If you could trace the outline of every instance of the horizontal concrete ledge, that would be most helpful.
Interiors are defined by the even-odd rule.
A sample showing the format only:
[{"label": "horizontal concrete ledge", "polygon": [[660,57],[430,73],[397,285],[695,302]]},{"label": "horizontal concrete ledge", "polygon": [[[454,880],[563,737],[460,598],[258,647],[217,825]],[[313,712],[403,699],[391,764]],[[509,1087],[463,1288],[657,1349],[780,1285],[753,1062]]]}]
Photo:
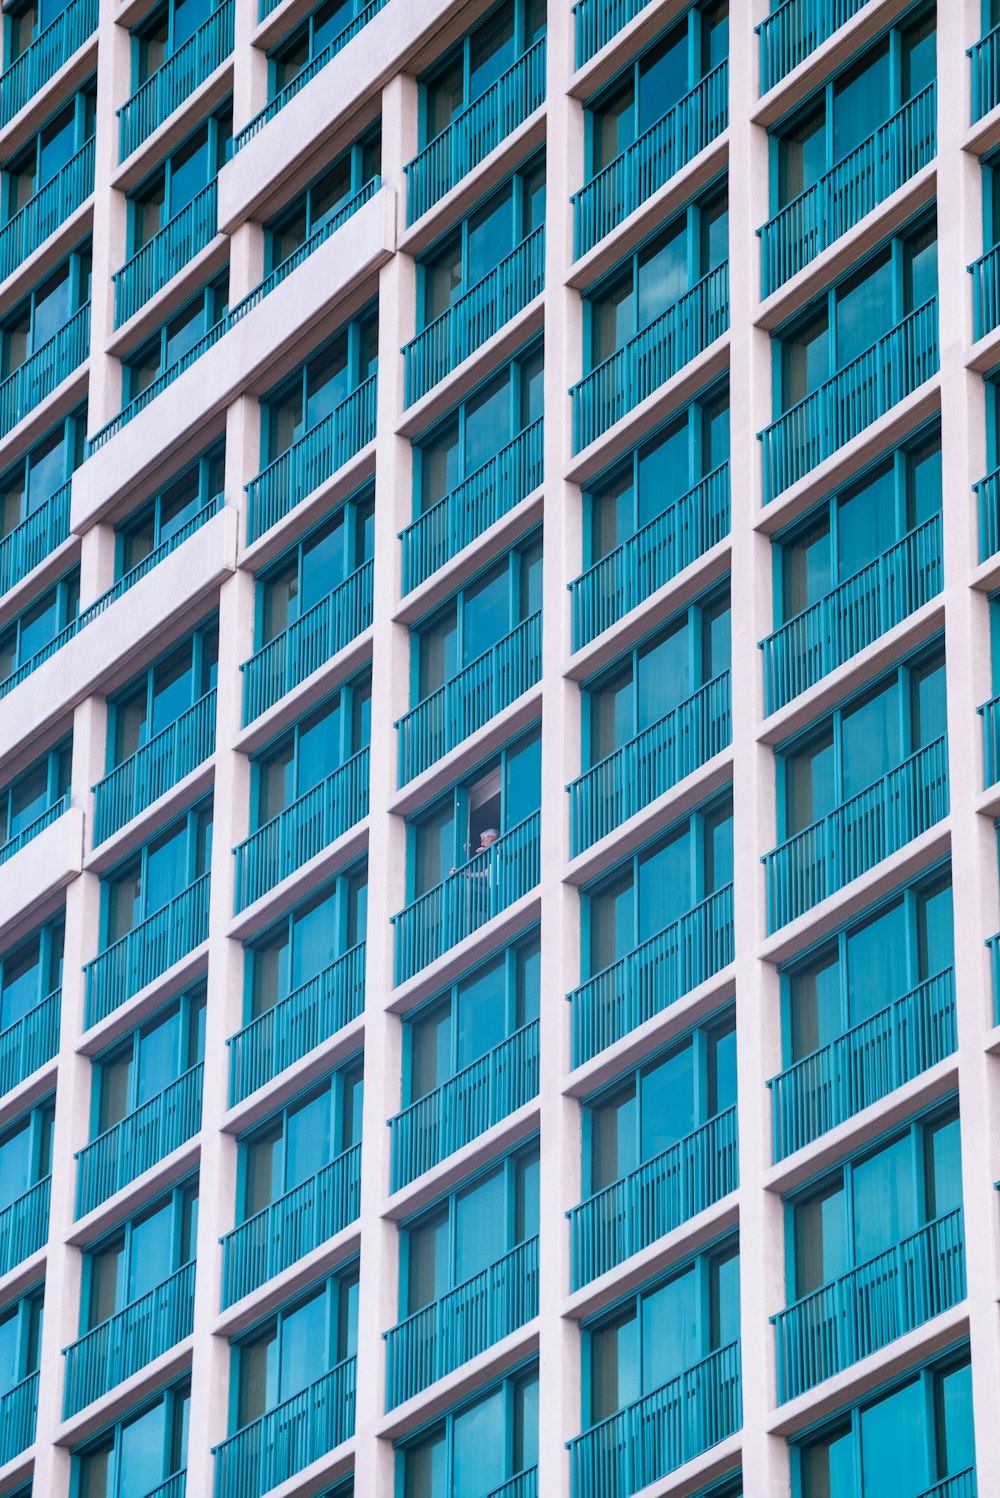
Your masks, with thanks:
[{"label": "horizontal concrete ledge", "polygon": [[4,863],[0,868],[0,941],[11,922],[18,918],[24,910],[36,907],[78,875],[82,869],[84,826],[83,810],[72,804],[66,811]]}]

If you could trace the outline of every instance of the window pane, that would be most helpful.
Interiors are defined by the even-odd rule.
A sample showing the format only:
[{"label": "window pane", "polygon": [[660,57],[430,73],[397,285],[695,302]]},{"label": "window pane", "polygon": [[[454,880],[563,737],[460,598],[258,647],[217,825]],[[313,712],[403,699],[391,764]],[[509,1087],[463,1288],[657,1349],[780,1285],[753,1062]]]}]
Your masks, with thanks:
[{"label": "window pane", "polygon": [[846,800],[871,785],[901,760],[898,692],[894,680],[845,713],[842,719],[842,797]]},{"label": "window pane", "polygon": [[503,1040],[507,1032],[505,1008],[506,976],[505,962],[502,957],[460,985],[457,998],[457,1062],[460,1069],[467,1066],[484,1055]]},{"label": "window pane", "polygon": [[624,1176],[638,1165],[637,1108],[635,1087],[634,1083],[605,1102],[593,1106],[590,1110],[590,1192],[597,1192]]},{"label": "window pane", "polygon": [[971,1365],[967,1360],[960,1365],[937,1374],[935,1378],[935,1417],[937,1452],[937,1470],[933,1477],[941,1478],[967,1470],[975,1464],[973,1429],[971,1373]]},{"label": "window pane", "polygon": [[921,1382],[916,1379],[894,1393],[861,1411],[860,1421],[862,1488],[865,1494],[893,1493],[893,1498],[916,1498],[924,1492],[931,1478],[927,1470],[924,1442],[902,1437],[905,1432],[916,1433],[923,1429],[925,1420],[925,1405]]},{"label": "window pane", "polygon": [[498,1389],[455,1416],[453,1430],[453,1467],[452,1492],[457,1495],[487,1494],[504,1482],[506,1475],[506,1441],[505,1398],[503,1389]]},{"label": "window pane", "polygon": [[875,917],[850,931],[847,937],[849,1024],[854,1025],[878,1012],[907,991],[907,952],[905,907],[902,901],[897,901]]},{"label": "window pane", "polygon": [[455,1283],[462,1283],[497,1260],[508,1246],[502,1233],[506,1218],[505,1203],[505,1173],[500,1169],[457,1198],[455,1206],[456,1230],[456,1258]]},{"label": "window pane", "polygon": [[795,1294],[797,1298],[807,1295],[836,1278],[847,1269],[846,1212],[843,1184],[838,1181],[813,1197],[795,1204],[793,1212],[795,1256]]},{"label": "window pane", "polygon": [[949,1213],[962,1205],[961,1155],[960,1150],[960,1126],[958,1116],[928,1124],[925,1135],[926,1202],[928,1221]]},{"label": "window pane", "polygon": [[591,1389],[590,1411],[591,1423],[597,1423],[636,1399],[640,1393],[638,1333],[635,1311],[631,1309],[613,1321],[593,1330],[589,1338]]},{"label": "window pane", "polygon": [[848,1425],[821,1437],[804,1448],[801,1454],[801,1467],[804,1498],[856,1498],[854,1438]]},{"label": "window pane", "polygon": [[642,1298],[643,1325],[642,1392],[649,1393],[698,1361],[701,1350],[699,1335],[699,1309],[696,1271],[693,1267]]},{"label": "window pane", "polygon": [[641,1160],[649,1160],[691,1132],[695,1124],[695,1066],[693,1045],[688,1045],[648,1069],[641,1078]]},{"label": "window pane", "polygon": [[913,1147],[908,1135],[854,1165],[853,1173],[854,1263],[864,1263],[898,1242],[917,1228],[916,1212]]},{"label": "window pane", "polygon": [[157,1486],[164,1474],[165,1434],[165,1403],[161,1400],[157,1405],[122,1428],[120,1443],[118,1498],[141,1498]]},{"label": "window pane", "polygon": [[880,263],[870,268],[838,290],[836,304],[837,369],[841,370],[874,344],[894,323],[893,275],[891,259],[888,252]]}]

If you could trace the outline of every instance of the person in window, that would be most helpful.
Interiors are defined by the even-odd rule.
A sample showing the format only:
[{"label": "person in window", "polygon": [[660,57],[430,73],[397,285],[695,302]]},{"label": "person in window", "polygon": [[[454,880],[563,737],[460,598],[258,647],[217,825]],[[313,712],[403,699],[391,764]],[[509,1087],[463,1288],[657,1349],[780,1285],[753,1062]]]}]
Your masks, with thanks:
[{"label": "person in window", "polygon": [[491,827],[483,830],[480,835],[480,844],[470,856],[468,862],[460,870],[453,866],[450,870],[451,876],[461,872],[462,877],[481,879],[487,877],[489,871],[486,860],[473,869],[472,865],[476,859],[485,854],[500,835],[498,829]]}]

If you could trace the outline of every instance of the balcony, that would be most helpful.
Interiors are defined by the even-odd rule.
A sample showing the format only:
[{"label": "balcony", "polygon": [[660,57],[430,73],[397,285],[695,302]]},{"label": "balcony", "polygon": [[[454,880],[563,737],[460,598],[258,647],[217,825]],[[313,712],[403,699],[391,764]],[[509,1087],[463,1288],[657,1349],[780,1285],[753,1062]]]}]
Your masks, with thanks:
[{"label": "balcony", "polygon": [[0,1096],[7,1094],[58,1054],[62,989],[57,989],[44,998],[38,1005],[0,1032]]},{"label": "balcony", "polygon": [[759,230],[762,248],[762,293],[765,298],[821,254],[926,166],[936,156],[936,83],[932,83],[889,118],[832,169],[785,206]]},{"label": "balcony", "polygon": [[69,537],[71,482],[67,481],[19,524],[0,539],[0,597],[22,581],[61,544]]},{"label": "balcony", "polygon": [[193,1260],[147,1294],[132,1302],[64,1349],[65,1367],[64,1418],[69,1418],[135,1374],[189,1336],[193,1332],[195,1265]]},{"label": "balcony", "polygon": [[973,487],[978,499],[979,515],[979,561],[983,562],[1000,552],[1000,467],[978,481]]},{"label": "balcony", "polygon": [[784,491],[911,394],[937,371],[939,364],[937,298],[932,298],[839,372],[791,408],[758,434],[763,446],[765,503]]},{"label": "balcony", "polygon": [[0,384],[0,436],[5,436],[31,411],[54,392],[56,388],[87,360],[90,346],[90,303],[87,302],[49,339],[4,380]]},{"label": "balcony", "polygon": [[47,1176],[0,1210],[0,1276],[5,1275],[45,1246],[48,1239],[51,1176]]},{"label": "balcony", "polygon": [[38,1405],[38,1393],[39,1375],[36,1371],[12,1387],[0,1400],[0,1468],[29,1449],[35,1441]]},{"label": "balcony", "polygon": [[575,220],[575,254],[578,259],[599,243],[724,131],[728,124],[728,61],[723,61],[641,136],[572,196]]},{"label": "balcony", "polygon": [[215,749],[216,693],[213,689],[112,771],[94,786],[94,847],[100,845],[192,772],[212,755]]},{"label": "balcony", "polygon": [[931,1222],[895,1246],[794,1303],[772,1319],[776,1331],[779,1401],[784,1403],[866,1357],[960,1302],[966,1295],[964,1231],[961,1207]]},{"label": "balcony", "polygon": [[281,999],[226,1041],[229,1048],[230,1106],[235,1106],[361,1015],[364,1009],[365,945],[362,941],[315,977]]},{"label": "balcony", "polygon": [[994,331],[1000,324],[1000,246],[995,246],[967,267],[973,279],[973,334],[976,341]]},{"label": "balcony", "polygon": [[573,1043],[573,1065],[578,1067],[665,1009],[734,961],[732,884],[723,887],[656,935],[567,995],[572,1007]]},{"label": "balcony", "polygon": [[61,816],[70,806],[70,792],[68,791],[49,808],[0,847],[0,866],[6,862]]},{"label": "balcony", "polygon": [[159,910],[141,922],[86,965],[85,1023],[88,1028],[106,1017],[144,987],[151,983],[208,938],[209,876],[207,872]]},{"label": "balcony", "polygon": [[1000,1024],[1000,933],[997,933],[986,940],[985,944],[990,952],[994,1002],[994,1024]]},{"label": "balcony", "polygon": [[159,1093],[126,1115],[74,1155],[77,1161],[76,1217],[81,1218],[129,1184],[197,1134],[201,1127],[203,1066],[200,1062],[183,1074]]},{"label": "balcony", "polygon": [[45,86],[97,29],[98,19],[98,0],[72,0],[0,76],[0,126],[6,126]]},{"label": "balcony", "polygon": [[519,1329],[538,1315],[538,1237],[524,1241],[487,1268],[412,1315],[385,1334],[387,1353],[387,1410],[391,1410]]},{"label": "balcony", "polygon": [[580,1289],[737,1189],[738,1183],[737,1108],[731,1107],[666,1150],[568,1212],[573,1260],[573,1289]]},{"label": "balcony", "polygon": [[234,0],[223,0],[206,21],[137,90],[116,113],[120,119],[120,161],[125,161],[232,53],[234,45]]},{"label": "balcony", "polygon": [[404,786],[507,708],[540,680],[542,659],[542,616],[540,611],[530,616],[396,722],[399,738],[399,785]]},{"label": "balcony", "polygon": [[234,850],[236,861],[235,913],[239,913],[321,852],[368,815],[369,791],[369,751],[366,747],[262,826]]},{"label": "balcony", "polygon": [[571,583],[574,649],[581,649],[620,620],[707,551],[723,540],[730,533],[730,467],[727,461]]},{"label": "balcony", "polygon": [[546,43],[544,35],[489,88],[472,103],[455,115],[448,126],[432,140],[405,167],[407,182],[407,224],[412,225],[460,181],[471,172],[544,102],[546,82]]},{"label": "balcony", "polygon": [[92,136],[84,145],[0,230],[0,281],[5,280],[61,226],[94,192],[95,143]]},{"label": "balcony", "polygon": [[947,741],[944,735],[906,759],[872,785],[761,857],[766,873],[770,932],[776,931],[874,867],[948,815],[949,805]]},{"label": "balcony", "polygon": [[868,565],[794,617],[762,641],[767,712],[775,712],[907,618],[941,592],[943,585],[942,521],[937,514],[913,530]]},{"label": "balcony", "polygon": [[580,68],[646,7],[650,0],[577,0],[572,9],[576,19],[576,67]]},{"label": "balcony", "polygon": [[997,696],[978,707],[977,712],[983,719],[985,787],[989,787],[1000,781],[1000,696]]},{"label": "balcony", "polygon": [[375,438],[377,377],[372,375],[333,411],[265,468],[245,486],[248,498],[248,545],[257,540]]},{"label": "balcony", "polygon": [[402,531],[403,595],[409,593],[505,515],[541,485],[543,470],[543,420],[539,418],[466,479]]},{"label": "balcony", "polygon": [[994,108],[1000,100],[1000,26],[996,26],[967,51],[971,64],[972,86],[972,124],[976,123]]},{"label": "balcony", "polygon": [[742,1423],[740,1344],[736,1342],[719,1349],[654,1392],[619,1411],[569,1443],[573,1498],[628,1498],[738,1431]]},{"label": "balcony", "polygon": [[216,184],[214,180],[140,248],[113,277],[115,289],[115,327],[119,327],[131,317],[158,291],[163,287],[191,260],[212,241],[217,231]]},{"label": "balcony", "polygon": [[867,0],[785,0],[755,29],[760,39],[761,94],[766,93],[863,8]]},{"label": "balcony", "polygon": [[288,1192],[223,1237],[222,1305],[224,1310],[257,1289],[358,1219],[360,1207],[361,1144],[349,1149],[304,1182]]},{"label": "balcony", "polygon": [[[349,41],[353,39],[384,6],[388,0],[372,0],[318,53],[305,64],[288,84],[231,139],[230,156],[234,155],[289,103]],[[264,19],[280,0],[260,0],[260,20]]]},{"label": "balcony", "polygon": [[945,1479],[924,1492],[918,1498],[977,1498],[977,1492],[975,1468],[973,1467]]},{"label": "balcony", "polygon": [[540,876],[540,815],[537,811],[499,838],[485,852],[474,857],[391,918],[395,931],[395,984],[400,985],[520,899],[538,884]]},{"label": "balcony", "polygon": [[774,1157],[778,1162],[901,1087],[957,1050],[954,972],[950,967],[845,1032],[835,1040],[811,1053],[767,1082],[772,1094]]},{"label": "balcony", "polygon": [[214,1498],[260,1498],[354,1435],[356,1359],[351,1357],[213,1449],[215,1464]]},{"label": "balcony", "polygon": [[570,798],[572,855],[576,856],[613,831],[731,744],[730,674],[727,670],[588,770],[567,787]]},{"label": "balcony", "polygon": [[240,666],[243,677],[243,722],[246,727],[371,626],[373,614],[373,563],[369,561]]},{"label": "balcony", "polygon": [[539,227],[508,255],[487,275],[469,289],[404,347],[406,406],[411,406],[516,316],[544,290],[544,227]]},{"label": "balcony", "polygon": [[390,1120],[392,1147],[392,1192],[398,1191],[534,1099],[539,1092],[539,1023],[536,1019],[518,1030],[494,1048]]},{"label": "balcony", "polygon": [[723,334],[729,327],[729,261],[719,265],[637,334],[572,387],[575,451],[580,452],[644,400]]}]

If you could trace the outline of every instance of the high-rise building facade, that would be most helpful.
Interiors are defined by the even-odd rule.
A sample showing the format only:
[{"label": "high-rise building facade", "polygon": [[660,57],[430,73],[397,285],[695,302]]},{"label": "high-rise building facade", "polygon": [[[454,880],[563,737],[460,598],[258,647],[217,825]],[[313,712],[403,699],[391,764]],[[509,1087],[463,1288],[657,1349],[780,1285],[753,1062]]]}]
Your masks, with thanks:
[{"label": "high-rise building facade", "polygon": [[182,0],[12,0],[3,10],[0,152],[0,1498],[1000,1498],[1000,908],[1000,0]]}]

